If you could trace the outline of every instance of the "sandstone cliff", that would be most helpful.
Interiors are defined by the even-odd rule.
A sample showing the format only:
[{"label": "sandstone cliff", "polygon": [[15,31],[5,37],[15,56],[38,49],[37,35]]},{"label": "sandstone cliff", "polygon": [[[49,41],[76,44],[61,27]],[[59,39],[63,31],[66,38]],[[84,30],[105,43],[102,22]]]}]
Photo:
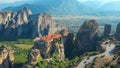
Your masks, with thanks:
[{"label": "sandstone cliff", "polygon": [[44,36],[50,33],[54,33],[61,30],[62,29],[64,29],[64,27],[53,22],[52,17],[48,14],[35,14],[33,15],[30,9],[26,8],[24,8],[18,11],[13,12],[9,11],[1,11],[0,14],[0,37],[3,38],[9,39],[18,38],[35,38],[37,36]]},{"label": "sandstone cliff", "polygon": [[92,51],[96,49],[96,43],[95,38],[97,37],[98,27],[98,23],[94,20],[88,20],[86,21],[85,21],[83,25],[82,25],[78,31],[77,36],[75,40],[74,47],[74,51],[73,49],[74,53],[74,54],[79,55],[83,53],[88,51]]},{"label": "sandstone cliff", "polygon": [[4,46],[1,46],[0,49],[0,68],[13,68],[14,67],[13,64],[14,59],[13,52]]},{"label": "sandstone cliff", "polygon": [[31,11],[29,9],[25,8],[22,9],[22,10],[14,12],[8,11],[1,11],[0,14],[0,19],[1,17],[0,22],[0,29],[1,35],[0,36],[5,38],[12,37],[17,37],[15,36],[19,37],[25,34],[23,33],[27,33],[24,31],[27,30],[26,25],[27,23],[28,25],[28,16],[31,15]]}]

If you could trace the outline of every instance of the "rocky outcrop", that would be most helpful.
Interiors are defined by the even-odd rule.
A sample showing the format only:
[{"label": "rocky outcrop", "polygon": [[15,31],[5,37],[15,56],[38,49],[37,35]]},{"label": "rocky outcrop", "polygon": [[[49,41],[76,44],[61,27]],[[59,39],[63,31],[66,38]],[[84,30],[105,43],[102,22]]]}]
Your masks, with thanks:
[{"label": "rocky outcrop", "polygon": [[83,25],[82,25],[78,31],[77,36],[75,40],[74,47],[74,51],[73,49],[74,53],[74,54],[79,55],[85,52],[92,51],[96,49],[96,40],[95,40],[97,36],[98,28],[98,23],[94,20],[89,20],[85,21]]},{"label": "rocky outcrop", "polygon": [[111,25],[110,24],[106,24],[104,27],[104,31],[103,36],[107,38],[108,37],[110,37],[111,29]]},{"label": "rocky outcrop", "polygon": [[28,55],[28,60],[23,66],[23,68],[34,68],[39,61],[42,60],[41,56],[40,55],[40,51],[37,49],[33,49],[35,50],[31,50]]},{"label": "rocky outcrop", "polygon": [[106,45],[104,41],[100,41],[97,46],[97,51],[100,51],[98,52],[103,53],[106,49]]},{"label": "rocky outcrop", "polygon": [[24,9],[15,12],[7,11],[1,11],[0,14],[0,37],[3,37],[7,39],[7,38],[10,39],[10,37],[13,38],[35,38],[37,36],[44,36],[51,33],[54,33],[62,29],[64,29],[64,27],[53,22],[52,17],[48,14],[35,14],[33,15],[30,9],[26,8],[22,8]]},{"label": "rocky outcrop", "polygon": [[119,56],[120,52],[120,48],[119,44],[115,46],[114,51],[113,49],[114,54],[118,54]]},{"label": "rocky outcrop", "polygon": [[0,49],[0,68],[13,68],[14,67],[13,64],[14,59],[13,52],[4,46],[1,46]]},{"label": "rocky outcrop", "polygon": [[113,51],[114,55],[113,53],[114,57],[114,61],[111,62],[116,62],[114,65],[115,68],[119,68],[120,66],[120,61],[119,63],[120,59],[120,45],[118,45],[120,44],[116,45]]},{"label": "rocky outcrop", "polygon": [[0,16],[1,17],[0,24],[1,28],[0,31],[1,33],[0,37],[8,38],[12,37],[10,38],[20,37],[26,33],[28,21],[28,16],[32,14],[30,10],[26,8],[23,8],[22,10],[14,12],[8,11],[1,11]]},{"label": "rocky outcrop", "polygon": [[54,57],[56,57],[60,59],[64,59],[64,47],[62,42],[61,35],[59,34],[50,34],[41,38],[37,38],[33,41],[35,41],[35,43],[32,49],[39,49],[40,50],[40,54],[43,59],[48,59]]},{"label": "rocky outcrop", "polygon": [[64,43],[65,43],[69,33],[71,33],[67,30],[64,29],[59,32],[62,36],[63,42]]},{"label": "rocky outcrop", "polygon": [[36,37],[37,36],[41,37],[49,34],[52,34],[65,28],[63,27],[62,26],[57,24],[53,22],[52,17],[48,14],[37,14],[35,15],[31,15],[29,16],[29,20],[31,25],[30,25],[32,29],[32,33],[33,31],[32,36],[32,37]]},{"label": "rocky outcrop", "polygon": [[116,39],[116,40],[120,40],[120,22],[117,26],[116,31],[114,35]]},{"label": "rocky outcrop", "polygon": [[54,51],[52,57],[54,57],[60,59],[64,59],[65,55],[64,54],[64,46],[61,42],[61,44],[57,43],[54,45],[53,44],[53,49],[52,50]]},{"label": "rocky outcrop", "polygon": [[23,68],[37,68],[36,65],[38,62],[45,60],[49,62],[54,58],[58,59],[63,60],[65,56],[64,55],[64,47],[62,38],[61,34],[48,34],[48,35],[41,37],[36,37],[34,40],[35,44],[34,42],[34,45],[31,49],[28,55],[28,60],[23,66]]}]

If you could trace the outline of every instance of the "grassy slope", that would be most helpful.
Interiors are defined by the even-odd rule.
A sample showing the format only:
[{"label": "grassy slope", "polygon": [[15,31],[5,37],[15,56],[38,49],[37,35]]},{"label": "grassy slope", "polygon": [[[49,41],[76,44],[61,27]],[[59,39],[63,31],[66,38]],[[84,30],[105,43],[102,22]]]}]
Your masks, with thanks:
[{"label": "grassy slope", "polygon": [[29,39],[18,39],[20,40],[12,41],[4,41],[0,42],[0,46],[4,45],[8,47],[9,48],[14,51],[14,55],[15,59],[14,60],[15,68],[20,68],[21,64],[22,66],[24,62],[25,63],[27,61],[27,57],[29,50],[32,46],[33,44],[33,40]]}]

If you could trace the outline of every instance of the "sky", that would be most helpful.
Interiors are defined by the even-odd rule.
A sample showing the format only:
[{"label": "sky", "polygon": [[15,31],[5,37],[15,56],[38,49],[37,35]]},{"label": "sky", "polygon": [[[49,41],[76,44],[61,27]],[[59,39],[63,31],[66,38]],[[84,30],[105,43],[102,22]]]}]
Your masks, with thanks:
[{"label": "sky", "polygon": [[[120,1],[118,0],[77,0],[81,2],[90,1],[98,1],[102,3],[106,3],[116,1]],[[18,1],[32,1],[30,0],[0,0],[0,4],[5,3],[10,3]]]},{"label": "sky", "polygon": [[28,0],[0,0],[0,4],[7,3],[11,3],[19,1],[30,1]]}]

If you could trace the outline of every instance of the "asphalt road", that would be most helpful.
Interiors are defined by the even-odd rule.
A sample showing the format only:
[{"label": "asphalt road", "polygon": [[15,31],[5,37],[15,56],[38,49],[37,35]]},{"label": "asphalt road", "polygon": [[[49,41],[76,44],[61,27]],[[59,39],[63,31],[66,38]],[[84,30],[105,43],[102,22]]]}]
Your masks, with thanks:
[{"label": "asphalt road", "polygon": [[106,55],[111,55],[113,51],[113,50],[115,47],[115,45],[113,44],[107,44],[106,47],[106,51],[103,53],[97,55],[91,56],[88,58],[88,57],[82,61],[80,63],[77,67],[78,68],[85,68],[85,65],[93,61],[95,59],[93,58],[100,57]]}]

